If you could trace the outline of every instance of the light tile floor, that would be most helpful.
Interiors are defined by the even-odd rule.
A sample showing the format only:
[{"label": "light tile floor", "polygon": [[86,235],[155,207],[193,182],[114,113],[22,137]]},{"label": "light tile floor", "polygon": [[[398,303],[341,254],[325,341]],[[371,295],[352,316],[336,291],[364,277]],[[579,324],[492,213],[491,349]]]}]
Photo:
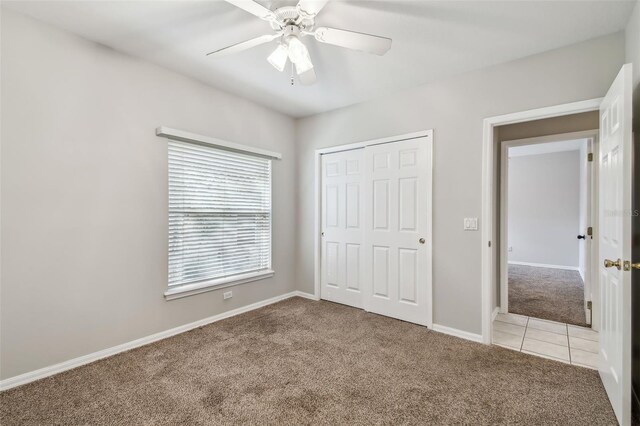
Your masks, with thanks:
[{"label": "light tile floor", "polygon": [[588,368],[597,369],[598,353],[599,348],[598,339],[598,333],[589,328],[582,327],[509,313],[510,314],[498,314],[493,324],[493,343],[506,348]]}]

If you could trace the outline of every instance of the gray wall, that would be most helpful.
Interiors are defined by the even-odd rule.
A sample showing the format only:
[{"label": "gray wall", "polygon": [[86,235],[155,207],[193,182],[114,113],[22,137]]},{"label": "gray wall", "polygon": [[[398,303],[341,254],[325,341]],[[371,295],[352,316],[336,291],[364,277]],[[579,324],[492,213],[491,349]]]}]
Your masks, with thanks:
[{"label": "gray wall", "polygon": [[567,133],[599,129],[599,111],[591,111],[582,113],[536,120],[501,126],[497,127],[500,141],[510,141],[514,140],[555,135]]},{"label": "gray wall", "polygon": [[[143,61],[135,59],[3,9],[2,18],[2,130],[2,198],[2,262],[0,368],[3,379],[123,343],[294,290],[295,205],[294,200],[294,121],[290,118]],[[232,300],[223,301],[221,290],[168,302],[162,297],[167,285],[167,143],[153,133],[159,124],[280,152],[284,159],[274,162],[273,226],[275,278],[234,287]]]},{"label": "gray wall", "polygon": [[508,179],[508,246],[513,250],[508,253],[508,261],[545,264],[578,268],[579,264],[579,241],[576,236],[579,232],[580,182],[580,152],[577,150],[534,155],[513,156],[509,158]]},{"label": "gray wall", "polygon": [[481,333],[481,247],[480,232],[463,231],[463,217],[479,217],[481,212],[482,132],[483,119],[491,116],[604,96],[624,61],[624,35],[620,33],[508,63],[469,73],[357,105],[299,120],[297,124],[298,236],[296,255],[297,265],[296,279],[301,290],[313,292],[314,226],[314,207],[313,190],[314,174],[313,151],[318,148],[406,133],[424,129],[435,129],[434,139],[433,244],[434,323],[474,333]]}]

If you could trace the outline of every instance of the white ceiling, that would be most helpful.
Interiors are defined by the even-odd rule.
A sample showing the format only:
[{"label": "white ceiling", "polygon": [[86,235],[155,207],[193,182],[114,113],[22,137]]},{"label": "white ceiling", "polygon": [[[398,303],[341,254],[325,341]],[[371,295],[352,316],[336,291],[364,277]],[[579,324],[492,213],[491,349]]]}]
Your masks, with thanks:
[{"label": "white ceiling", "polygon": [[[265,59],[275,46],[274,42],[232,56],[214,59],[205,57],[207,52],[270,32],[269,24],[223,1],[43,1],[2,2],[8,7],[126,53],[143,58],[295,117],[305,116],[353,104],[399,90],[416,86],[449,76],[545,51],[618,31],[624,28],[634,1],[470,1],[346,1],[334,0],[327,5],[316,20],[316,24],[391,37],[394,41],[391,50],[381,57],[318,43],[311,38],[306,38],[319,80],[314,86],[290,86],[288,73],[278,73]],[[296,1],[275,0],[259,2],[272,9],[285,5],[294,5]]]},{"label": "white ceiling", "polygon": [[587,139],[578,139],[576,140],[572,140],[556,142],[544,143],[527,145],[509,148],[508,153],[509,158],[514,157],[534,155],[545,154],[559,152],[580,150],[582,146],[586,147],[587,143]]}]

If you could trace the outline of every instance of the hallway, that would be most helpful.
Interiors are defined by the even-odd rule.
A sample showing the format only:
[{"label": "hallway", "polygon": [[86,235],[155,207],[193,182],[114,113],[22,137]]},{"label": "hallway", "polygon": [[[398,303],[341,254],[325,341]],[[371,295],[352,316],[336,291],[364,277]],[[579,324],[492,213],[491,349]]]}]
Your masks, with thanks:
[{"label": "hallway", "polygon": [[509,312],[516,314],[584,327],[588,327],[584,306],[584,285],[582,279],[577,271],[536,267],[510,264],[508,269],[509,277],[508,282]]}]

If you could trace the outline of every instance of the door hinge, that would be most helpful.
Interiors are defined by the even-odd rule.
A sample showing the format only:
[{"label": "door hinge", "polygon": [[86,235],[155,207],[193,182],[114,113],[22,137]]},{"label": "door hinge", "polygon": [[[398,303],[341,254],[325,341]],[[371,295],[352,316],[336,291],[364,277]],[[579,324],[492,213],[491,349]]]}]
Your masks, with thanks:
[{"label": "door hinge", "polygon": [[593,229],[592,227],[588,227],[587,230],[587,234],[588,236],[592,236],[593,234]]},{"label": "door hinge", "polygon": [[587,309],[592,310],[592,301],[587,301]]},{"label": "door hinge", "polygon": [[491,247],[491,241],[488,241],[488,247]]},{"label": "door hinge", "polygon": [[593,162],[593,153],[588,153],[588,157],[587,158],[588,162]]}]

